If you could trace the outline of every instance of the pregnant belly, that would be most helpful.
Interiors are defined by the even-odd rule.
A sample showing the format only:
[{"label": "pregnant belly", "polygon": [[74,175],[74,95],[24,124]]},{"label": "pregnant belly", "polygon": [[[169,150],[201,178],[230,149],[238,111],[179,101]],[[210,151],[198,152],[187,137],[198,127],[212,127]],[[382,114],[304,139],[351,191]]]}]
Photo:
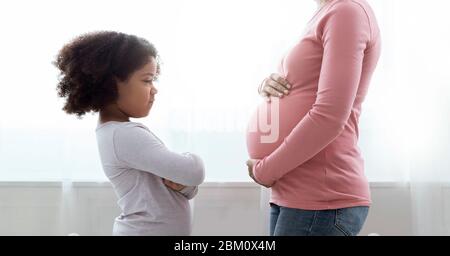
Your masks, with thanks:
[{"label": "pregnant belly", "polygon": [[300,95],[290,95],[279,100],[273,98],[272,103],[262,102],[254,112],[247,127],[247,132],[246,136],[248,153],[250,158],[255,159],[261,159],[269,155],[279,147],[279,146],[308,112],[311,108],[315,100],[313,97],[307,97]]}]

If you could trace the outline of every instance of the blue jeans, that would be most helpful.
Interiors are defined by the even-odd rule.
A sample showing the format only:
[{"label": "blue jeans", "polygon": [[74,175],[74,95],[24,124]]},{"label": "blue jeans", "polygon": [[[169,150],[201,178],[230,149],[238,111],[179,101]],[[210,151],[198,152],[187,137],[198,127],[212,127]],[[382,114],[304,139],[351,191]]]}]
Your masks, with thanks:
[{"label": "blue jeans", "polygon": [[363,206],[330,210],[304,210],[284,207],[271,203],[270,224],[270,236],[357,236],[363,226],[368,214],[369,207]]}]

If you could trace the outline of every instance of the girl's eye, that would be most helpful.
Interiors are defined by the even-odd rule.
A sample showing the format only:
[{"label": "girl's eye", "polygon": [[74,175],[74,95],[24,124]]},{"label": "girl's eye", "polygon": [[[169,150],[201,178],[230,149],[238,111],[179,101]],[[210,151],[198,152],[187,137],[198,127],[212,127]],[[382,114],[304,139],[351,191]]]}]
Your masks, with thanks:
[{"label": "girl's eye", "polygon": [[151,83],[157,81],[157,78],[154,78],[150,80],[142,80],[146,83]]}]

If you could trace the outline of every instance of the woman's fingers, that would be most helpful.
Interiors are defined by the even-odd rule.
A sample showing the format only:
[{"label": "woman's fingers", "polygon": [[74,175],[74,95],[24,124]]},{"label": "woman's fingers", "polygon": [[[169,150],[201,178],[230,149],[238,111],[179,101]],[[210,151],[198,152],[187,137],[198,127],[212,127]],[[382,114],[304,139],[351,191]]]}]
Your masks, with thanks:
[{"label": "woman's fingers", "polygon": [[285,95],[281,92],[277,90],[271,86],[267,84],[266,84],[263,89],[263,91],[267,93],[269,95],[275,97],[280,97],[280,98],[284,96]]},{"label": "woman's fingers", "polygon": [[246,164],[248,168],[248,171],[249,175],[254,181],[256,183],[267,188],[269,188],[273,185],[267,185],[259,183],[254,176],[253,171],[253,166],[260,160],[256,159],[251,159],[247,160]]},{"label": "woman's fingers", "polygon": [[276,81],[269,79],[266,84],[271,87],[273,88],[277,91],[286,95],[290,92],[289,91],[285,85],[283,85]]},{"label": "woman's fingers", "polygon": [[267,100],[266,101],[270,102],[270,97],[278,97],[282,98],[284,95],[288,95],[289,91],[292,87],[285,78],[284,78],[278,74],[274,73],[267,77],[269,78],[264,79],[260,86],[258,90],[261,96],[265,98]]},{"label": "woman's fingers", "polygon": [[278,84],[282,86],[282,87],[286,89],[290,89],[291,87],[291,86],[285,78],[276,73],[274,73],[270,75],[270,79],[274,81]]},{"label": "woman's fingers", "polygon": [[284,78],[277,74],[272,74],[269,78],[265,79],[263,83],[263,87],[261,91],[261,95],[263,96],[267,95],[269,98],[270,96],[277,97],[282,97],[289,94],[289,90],[291,87],[288,83]]}]

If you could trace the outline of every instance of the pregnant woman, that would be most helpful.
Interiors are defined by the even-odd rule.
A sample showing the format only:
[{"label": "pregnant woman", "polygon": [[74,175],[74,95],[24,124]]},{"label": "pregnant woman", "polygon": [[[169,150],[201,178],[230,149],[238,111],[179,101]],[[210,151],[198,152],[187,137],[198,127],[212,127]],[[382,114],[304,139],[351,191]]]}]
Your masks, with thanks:
[{"label": "pregnant woman", "polygon": [[359,135],[358,123],[361,112],[361,106],[367,94],[371,78],[379,59],[381,48],[380,34],[375,15],[366,0],[331,0],[318,2],[319,8],[308,24],[301,39],[282,60],[279,69],[279,75],[274,74],[264,81],[259,92],[266,96],[274,96],[270,102],[263,102],[251,120],[250,127],[257,127],[261,120],[261,109],[267,109],[271,122],[270,127],[278,130],[276,140],[268,143],[260,139],[265,133],[261,129],[249,130],[247,134],[248,151],[251,159],[247,163],[250,175],[257,183],[271,188],[270,235],[357,235],[363,226],[371,203],[371,199],[368,182],[364,173],[364,162],[357,144]]},{"label": "pregnant woman", "polygon": [[96,131],[99,152],[104,172],[109,179],[119,200],[118,204],[122,212],[120,216],[116,218],[112,235],[190,235],[191,227],[190,206],[188,200],[194,197],[198,190],[197,186],[204,181],[204,167],[202,161],[198,156],[189,153],[179,154],[169,151],[160,139],[141,123],[131,122],[129,118],[141,118],[147,116],[153,105],[157,91],[153,84],[159,74],[158,55],[153,45],[144,39],[122,33],[105,31],[86,34],[78,37],[61,49],[54,64],[60,70],[61,75],[57,90],[60,97],[67,98],[63,110],[69,114],[75,114],[79,117],[89,112],[99,112],[99,119]]}]

